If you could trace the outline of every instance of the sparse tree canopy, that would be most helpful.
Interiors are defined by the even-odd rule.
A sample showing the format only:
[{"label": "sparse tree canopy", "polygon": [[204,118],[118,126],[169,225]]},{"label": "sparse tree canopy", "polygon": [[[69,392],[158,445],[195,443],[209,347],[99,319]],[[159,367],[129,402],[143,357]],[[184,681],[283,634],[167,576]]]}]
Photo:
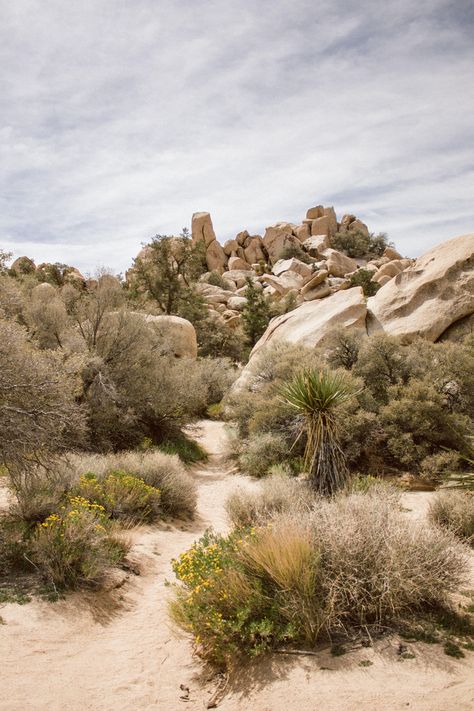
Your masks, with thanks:
[{"label": "sparse tree canopy", "polygon": [[170,314],[177,313],[179,304],[184,292],[204,272],[203,249],[202,243],[195,244],[184,234],[179,237],[157,235],[145,249],[145,254],[136,258],[134,262],[134,274],[135,290],[156,301],[163,313]]}]

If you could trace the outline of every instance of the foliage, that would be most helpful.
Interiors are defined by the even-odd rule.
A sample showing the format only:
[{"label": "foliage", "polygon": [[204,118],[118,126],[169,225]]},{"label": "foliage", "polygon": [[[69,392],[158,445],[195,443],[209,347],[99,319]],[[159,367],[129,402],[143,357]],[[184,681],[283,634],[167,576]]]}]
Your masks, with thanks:
[{"label": "foliage", "polygon": [[277,258],[275,261],[288,259],[295,258],[307,264],[311,264],[315,261],[308,254],[300,245],[293,242],[289,242],[284,246],[283,250],[279,253]]},{"label": "foliage", "polygon": [[271,475],[263,479],[258,490],[237,488],[228,498],[226,504],[226,511],[233,526],[237,528],[246,528],[251,526],[260,525],[272,518],[275,514],[284,513],[292,513],[296,516],[300,512],[308,511],[313,499],[312,491],[305,482],[280,473]]},{"label": "foliage", "polygon": [[358,360],[360,348],[362,343],[362,335],[359,329],[347,329],[343,327],[337,327],[332,332],[326,346],[326,359],[329,365],[333,368],[344,368],[350,371]]},{"label": "foliage", "polygon": [[251,346],[255,344],[263,334],[267,327],[270,319],[269,305],[267,299],[262,290],[257,289],[251,279],[247,278],[247,283],[246,296],[247,302],[244,307],[242,313],[242,323],[244,332]]},{"label": "foliage", "polygon": [[184,515],[193,517],[196,507],[196,486],[193,480],[184,467],[178,456],[164,453],[155,448],[149,448],[142,451],[125,451],[113,454],[101,455],[75,455],[70,458],[70,465],[74,472],[76,480],[90,471],[94,471],[100,481],[105,478],[113,471],[120,470],[142,480],[150,486],[160,490],[161,495],[160,504],[163,513],[174,516]]},{"label": "foliage", "polygon": [[288,459],[288,446],[283,437],[276,433],[267,432],[262,434],[254,435],[244,442],[242,446],[242,452],[239,457],[239,464],[243,471],[253,476],[258,477],[264,476],[272,465]]},{"label": "foliage", "polygon": [[406,616],[446,603],[448,595],[463,583],[468,569],[464,550],[454,542],[450,535],[407,520],[391,499],[379,491],[367,494],[340,495],[334,499],[316,501],[313,512],[304,514],[300,511],[273,515],[271,524],[244,531],[238,529],[226,537],[208,534],[175,562],[174,569],[179,581],[171,607],[172,618],[182,627],[193,634],[198,652],[207,659],[230,666],[238,652],[254,655],[284,644],[305,645],[354,628],[392,624]]},{"label": "foliage", "polygon": [[176,455],[186,464],[192,464],[207,460],[208,454],[204,448],[195,440],[181,433],[181,434],[175,436],[171,439],[160,443],[159,447],[160,451],[169,455]]},{"label": "foliage", "polygon": [[351,275],[350,280],[350,286],[353,287],[358,286],[362,287],[364,295],[367,297],[375,296],[381,285],[376,282],[372,281],[373,272],[366,269],[361,268]]},{"label": "foliage", "polygon": [[464,491],[447,489],[438,492],[430,504],[429,511],[429,519],[434,523],[453,532],[457,536],[474,546],[474,493],[470,491]]},{"label": "foliage", "polygon": [[304,417],[306,434],[305,466],[313,488],[321,495],[331,495],[345,484],[348,474],[344,453],[340,446],[337,408],[354,397],[357,393],[342,372],[318,371],[314,370],[302,370],[281,391],[282,397],[296,412]]},{"label": "foliage", "polygon": [[73,588],[86,584],[97,583],[107,568],[116,564],[123,558],[126,552],[126,545],[112,535],[109,522],[102,507],[79,497],[72,497],[68,505],[63,507],[59,512],[51,515],[42,523],[38,525],[31,547],[33,561],[47,581],[61,588]]},{"label": "foliage", "polygon": [[100,480],[92,471],[82,475],[76,488],[76,495],[100,505],[109,517],[119,519],[124,519],[136,523],[144,521],[151,521],[157,518],[161,513],[160,502],[160,490],[146,483],[141,479],[121,470],[113,470]]},{"label": "foliage", "polygon": [[75,402],[76,384],[68,372],[61,358],[54,353],[37,351],[29,342],[26,331],[15,323],[0,320],[0,462],[8,467],[14,487],[18,487],[28,468],[46,460],[51,454],[65,449],[82,438],[84,424],[81,410]]},{"label": "foliage", "polygon": [[388,240],[386,234],[380,233],[377,235],[370,234],[368,235],[361,231],[357,230],[345,231],[337,232],[331,239],[331,246],[336,250],[345,252],[349,257],[356,258],[367,256],[377,257],[382,255],[387,246],[394,246]]},{"label": "foliage", "polygon": [[426,456],[421,462],[420,469],[420,477],[433,484],[437,484],[442,483],[442,481],[459,473],[460,467],[460,457],[457,452],[449,451],[441,451],[434,454]]},{"label": "foliage", "polygon": [[146,247],[144,255],[138,257],[134,260],[133,275],[135,290],[156,301],[162,312],[168,314],[177,313],[178,306],[184,289],[188,288],[204,270],[204,262],[203,246],[201,242],[195,244],[187,236],[173,237],[162,235],[156,235]]}]

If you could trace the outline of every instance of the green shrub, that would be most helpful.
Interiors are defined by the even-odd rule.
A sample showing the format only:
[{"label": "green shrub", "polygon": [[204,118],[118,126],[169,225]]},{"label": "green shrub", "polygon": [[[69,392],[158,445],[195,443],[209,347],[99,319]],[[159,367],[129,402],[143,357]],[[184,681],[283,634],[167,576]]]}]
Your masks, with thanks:
[{"label": "green shrub", "polygon": [[31,553],[33,561],[45,579],[59,588],[75,588],[83,585],[97,583],[107,569],[121,561],[126,554],[127,545],[112,535],[109,521],[104,512],[103,508],[80,497],[72,497],[68,505],[55,514],[50,515],[43,523],[38,525],[31,544]]},{"label": "green shrub", "polygon": [[350,286],[353,287],[358,286],[362,287],[364,295],[367,297],[375,296],[381,285],[379,283],[372,281],[373,272],[366,269],[361,268],[351,275],[350,280]]},{"label": "green shrub", "polygon": [[387,246],[392,246],[385,234],[381,233],[377,235],[367,235],[363,232],[354,230],[353,232],[345,231],[336,233],[331,239],[331,245],[334,249],[345,252],[352,258],[357,258],[371,255],[374,257],[382,255]]},{"label": "green shrub", "polygon": [[307,264],[312,264],[315,260],[308,255],[300,245],[292,242],[289,242],[278,255],[275,261],[288,259],[295,258]]},{"label": "green shrub", "polygon": [[438,484],[444,479],[450,478],[454,474],[458,473],[460,469],[460,458],[458,452],[448,451],[443,451],[426,457],[421,461],[420,470],[420,476],[431,484]]},{"label": "green shrub", "polygon": [[204,448],[196,441],[184,434],[180,434],[172,439],[163,442],[159,444],[159,450],[168,455],[176,455],[186,464],[193,464],[202,461],[206,461],[208,457],[208,454]]},{"label": "green shrub", "polygon": [[253,476],[258,477],[265,476],[271,465],[278,463],[289,458],[289,451],[287,443],[283,437],[275,433],[269,432],[251,436],[243,445],[243,450],[239,458],[239,463],[243,471]]},{"label": "green shrub", "polygon": [[448,489],[438,493],[434,499],[430,504],[429,511],[429,519],[435,524],[451,531],[456,535],[472,545],[474,544],[474,492],[468,491],[452,490]]},{"label": "green shrub", "polygon": [[464,583],[468,569],[464,548],[456,544],[451,535],[407,519],[389,496],[379,492],[345,495],[326,501],[316,501],[313,512],[306,514],[300,512],[273,516],[271,523],[245,533],[240,529],[227,536],[205,536],[175,562],[174,569],[179,581],[171,607],[172,618],[182,627],[193,634],[199,654],[213,661],[230,665],[238,652],[254,655],[284,644],[310,644],[359,627],[393,625],[404,617],[445,604],[449,595]]},{"label": "green shrub", "polygon": [[89,472],[81,477],[76,489],[77,495],[102,506],[107,515],[115,519],[123,519],[133,522],[151,521],[157,518],[161,513],[160,504],[160,489],[146,484],[143,480],[121,470],[114,470],[99,480],[96,474]]}]

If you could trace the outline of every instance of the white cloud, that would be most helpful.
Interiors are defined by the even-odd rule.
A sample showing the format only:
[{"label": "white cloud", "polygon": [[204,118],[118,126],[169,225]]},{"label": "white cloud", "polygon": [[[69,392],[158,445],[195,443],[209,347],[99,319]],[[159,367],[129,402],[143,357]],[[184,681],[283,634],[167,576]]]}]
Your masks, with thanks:
[{"label": "white cloud", "polygon": [[472,157],[474,95],[472,91],[473,47],[471,40],[474,17],[463,0],[421,0],[415,6],[408,0],[389,5],[372,0],[273,0],[226,2],[219,0],[76,0],[66,4],[58,0],[0,0],[2,23],[0,30],[0,245],[41,260],[70,262],[89,272],[98,264],[125,270],[142,242],[156,233],[173,233],[189,222],[193,211],[210,210],[221,241],[246,228],[256,233],[279,219],[299,220],[312,203],[334,204],[337,213],[356,212],[375,231],[388,231],[402,251],[415,255],[438,241],[474,229]]}]

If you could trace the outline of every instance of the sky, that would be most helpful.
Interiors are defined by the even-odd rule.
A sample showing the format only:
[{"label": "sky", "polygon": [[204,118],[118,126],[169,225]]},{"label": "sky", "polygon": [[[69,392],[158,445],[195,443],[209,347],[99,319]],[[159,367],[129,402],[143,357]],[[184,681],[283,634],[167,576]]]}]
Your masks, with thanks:
[{"label": "sky", "polygon": [[244,229],[259,234],[277,221],[300,222],[313,204],[333,205],[339,217],[348,212],[356,214],[375,232],[386,231],[402,253],[414,257],[442,240],[474,231],[474,9],[473,0],[400,0],[390,3],[373,0],[0,0],[0,248],[43,261],[69,263],[87,274],[104,267],[117,272],[127,270],[142,244],[156,234],[177,234],[191,222],[192,212],[210,211],[218,238],[222,243]]}]

